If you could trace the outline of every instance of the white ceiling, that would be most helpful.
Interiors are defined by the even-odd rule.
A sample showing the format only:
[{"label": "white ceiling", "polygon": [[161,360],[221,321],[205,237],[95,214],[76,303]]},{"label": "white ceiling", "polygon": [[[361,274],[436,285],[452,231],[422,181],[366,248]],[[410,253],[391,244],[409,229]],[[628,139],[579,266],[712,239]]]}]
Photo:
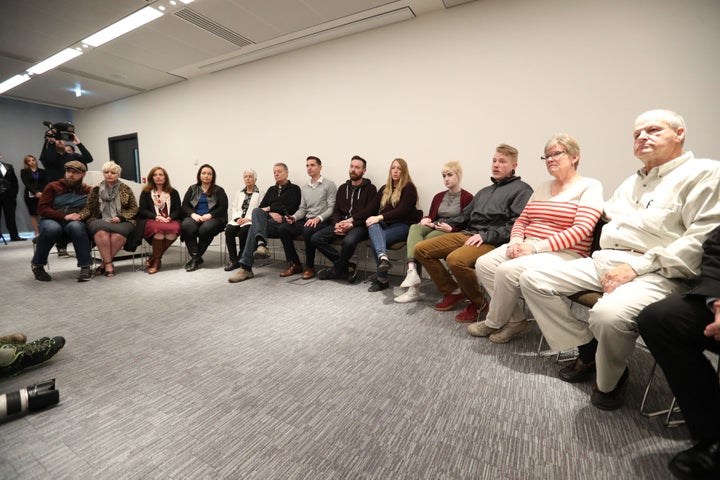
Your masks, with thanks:
[{"label": "white ceiling", "polygon": [[[197,0],[185,6],[178,0],[175,6],[166,0],[0,0],[0,82],[21,73],[36,63],[66,48],[78,46],[81,39],[148,5],[166,7],[165,16],[95,49],[86,50],[84,54],[5,93],[5,97],[81,110],[103,104],[266,57],[320,42],[412,18],[432,11],[452,7],[472,0]],[[74,91],[79,84],[84,94],[76,98]]]}]

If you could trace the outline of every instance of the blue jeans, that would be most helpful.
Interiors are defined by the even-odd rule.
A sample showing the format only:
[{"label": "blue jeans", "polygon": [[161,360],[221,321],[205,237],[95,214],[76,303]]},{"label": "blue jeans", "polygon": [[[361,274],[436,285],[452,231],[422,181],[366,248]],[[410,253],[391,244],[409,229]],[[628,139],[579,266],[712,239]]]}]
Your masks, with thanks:
[{"label": "blue jeans", "polygon": [[[335,273],[339,276],[347,275],[348,263],[355,251],[358,244],[368,238],[368,230],[363,226],[355,227],[351,229],[343,236],[335,235],[334,230],[334,225],[330,225],[314,233],[311,239],[312,244],[334,264]],[[337,239],[342,239],[339,255],[333,243]]]},{"label": "blue jeans", "polygon": [[[372,225],[368,228],[368,232],[372,247],[373,254],[376,262],[379,266],[379,257],[386,254],[388,244],[406,241],[410,226],[403,223],[385,224],[383,221]],[[388,272],[378,272],[378,278],[387,278]]]},{"label": "blue jeans", "polygon": [[43,266],[47,264],[48,256],[50,251],[55,244],[63,240],[72,242],[76,255],[78,267],[87,267],[93,264],[90,253],[90,240],[87,231],[85,222],[81,221],[72,221],[68,222],[42,218],[39,222],[39,235],[37,239],[35,251],[31,263],[37,266]]},{"label": "blue jeans", "polygon": [[269,213],[264,211],[260,208],[255,208],[252,212],[252,217],[250,229],[248,233],[244,248],[239,262],[244,268],[251,269],[254,262],[253,255],[256,249],[259,240],[265,241],[269,238],[278,238],[280,233],[280,224],[276,222],[270,217]]}]

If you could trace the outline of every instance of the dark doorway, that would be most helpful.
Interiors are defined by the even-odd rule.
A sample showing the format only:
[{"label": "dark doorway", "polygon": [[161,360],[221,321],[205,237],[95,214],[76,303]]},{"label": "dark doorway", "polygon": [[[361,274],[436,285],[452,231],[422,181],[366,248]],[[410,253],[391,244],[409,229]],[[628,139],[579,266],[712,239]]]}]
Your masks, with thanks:
[{"label": "dark doorway", "polygon": [[140,183],[139,151],[137,133],[108,138],[109,146],[110,159],[114,161],[121,166],[122,170],[121,174],[121,178]]}]

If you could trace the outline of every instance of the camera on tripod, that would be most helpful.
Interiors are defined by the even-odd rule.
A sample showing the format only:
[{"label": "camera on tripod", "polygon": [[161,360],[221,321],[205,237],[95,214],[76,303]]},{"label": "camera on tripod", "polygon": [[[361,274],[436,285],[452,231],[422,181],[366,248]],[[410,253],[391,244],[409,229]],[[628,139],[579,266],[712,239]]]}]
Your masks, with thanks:
[{"label": "camera on tripod", "polygon": [[57,140],[68,141],[73,141],[74,138],[75,128],[74,124],[67,122],[56,122],[54,123],[46,121],[42,123],[49,128],[45,135],[46,138],[53,138]]}]

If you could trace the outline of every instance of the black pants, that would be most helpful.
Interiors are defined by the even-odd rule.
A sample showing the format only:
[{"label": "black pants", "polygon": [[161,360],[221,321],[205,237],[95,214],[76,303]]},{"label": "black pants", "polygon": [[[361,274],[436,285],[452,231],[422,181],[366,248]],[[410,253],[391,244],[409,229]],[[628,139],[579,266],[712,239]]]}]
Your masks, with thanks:
[{"label": "black pants", "polygon": [[230,262],[237,263],[246,243],[251,224],[248,223],[243,226],[228,224],[225,229],[225,239]]},{"label": "black pants", "polygon": [[189,253],[193,256],[202,256],[212,242],[213,238],[224,229],[224,222],[216,218],[212,218],[204,222],[199,223],[195,221],[190,217],[186,217],[181,224],[181,233],[182,239],[186,244]]},{"label": "black pants", "polygon": [[676,294],[650,305],[641,312],[637,320],[639,330],[646,344],[661,367],[680,408],[693,438],[697,440],[720,441],[720,386],[716,372],[703,352],[708,349],[720,353],[720,342],[703,334],[705,327],[714,321],[714,315],[705,302],[705,296]]},{"label": "black pants", "polygon": [[16,198],[7,198],[3,200],[0,200],[0,220],[4,214],[5,218],[5,222],[10,235],[11,239],[17,239],[19,236],[18,230],[16,222],[15,214],[17,203]]},{"label": "black pants", "polygon": [[298,235],[302,235],[305,243],[306,259],[306,266],[314,268],[315,260],[315,254],[316,250],[311,241],[311,237],[319,230],[327,226],[329,221],[320,222],[316,227],[307,227],[303,225],[308,219],[299,219],[291,224],[285,223],[281,224],[279,234],[287,260],[291,261],[295,264],[301,264],[300,260],[294,245],[294,238]]},{"label": "black pants", "polygon": [[[346,235],[340,236],[334,234],[334,226],[330,225],[318,231],[313,235],[311,240],[312,244],[334,264],[335,272],[339,277],[347,273],[348,263],[354,254],[358,244],[368,239],[368,231],[364,226],[360,227],[355,227],[348,231]],[[342,240],[339,252],[333,244],[338,238]]]}]

